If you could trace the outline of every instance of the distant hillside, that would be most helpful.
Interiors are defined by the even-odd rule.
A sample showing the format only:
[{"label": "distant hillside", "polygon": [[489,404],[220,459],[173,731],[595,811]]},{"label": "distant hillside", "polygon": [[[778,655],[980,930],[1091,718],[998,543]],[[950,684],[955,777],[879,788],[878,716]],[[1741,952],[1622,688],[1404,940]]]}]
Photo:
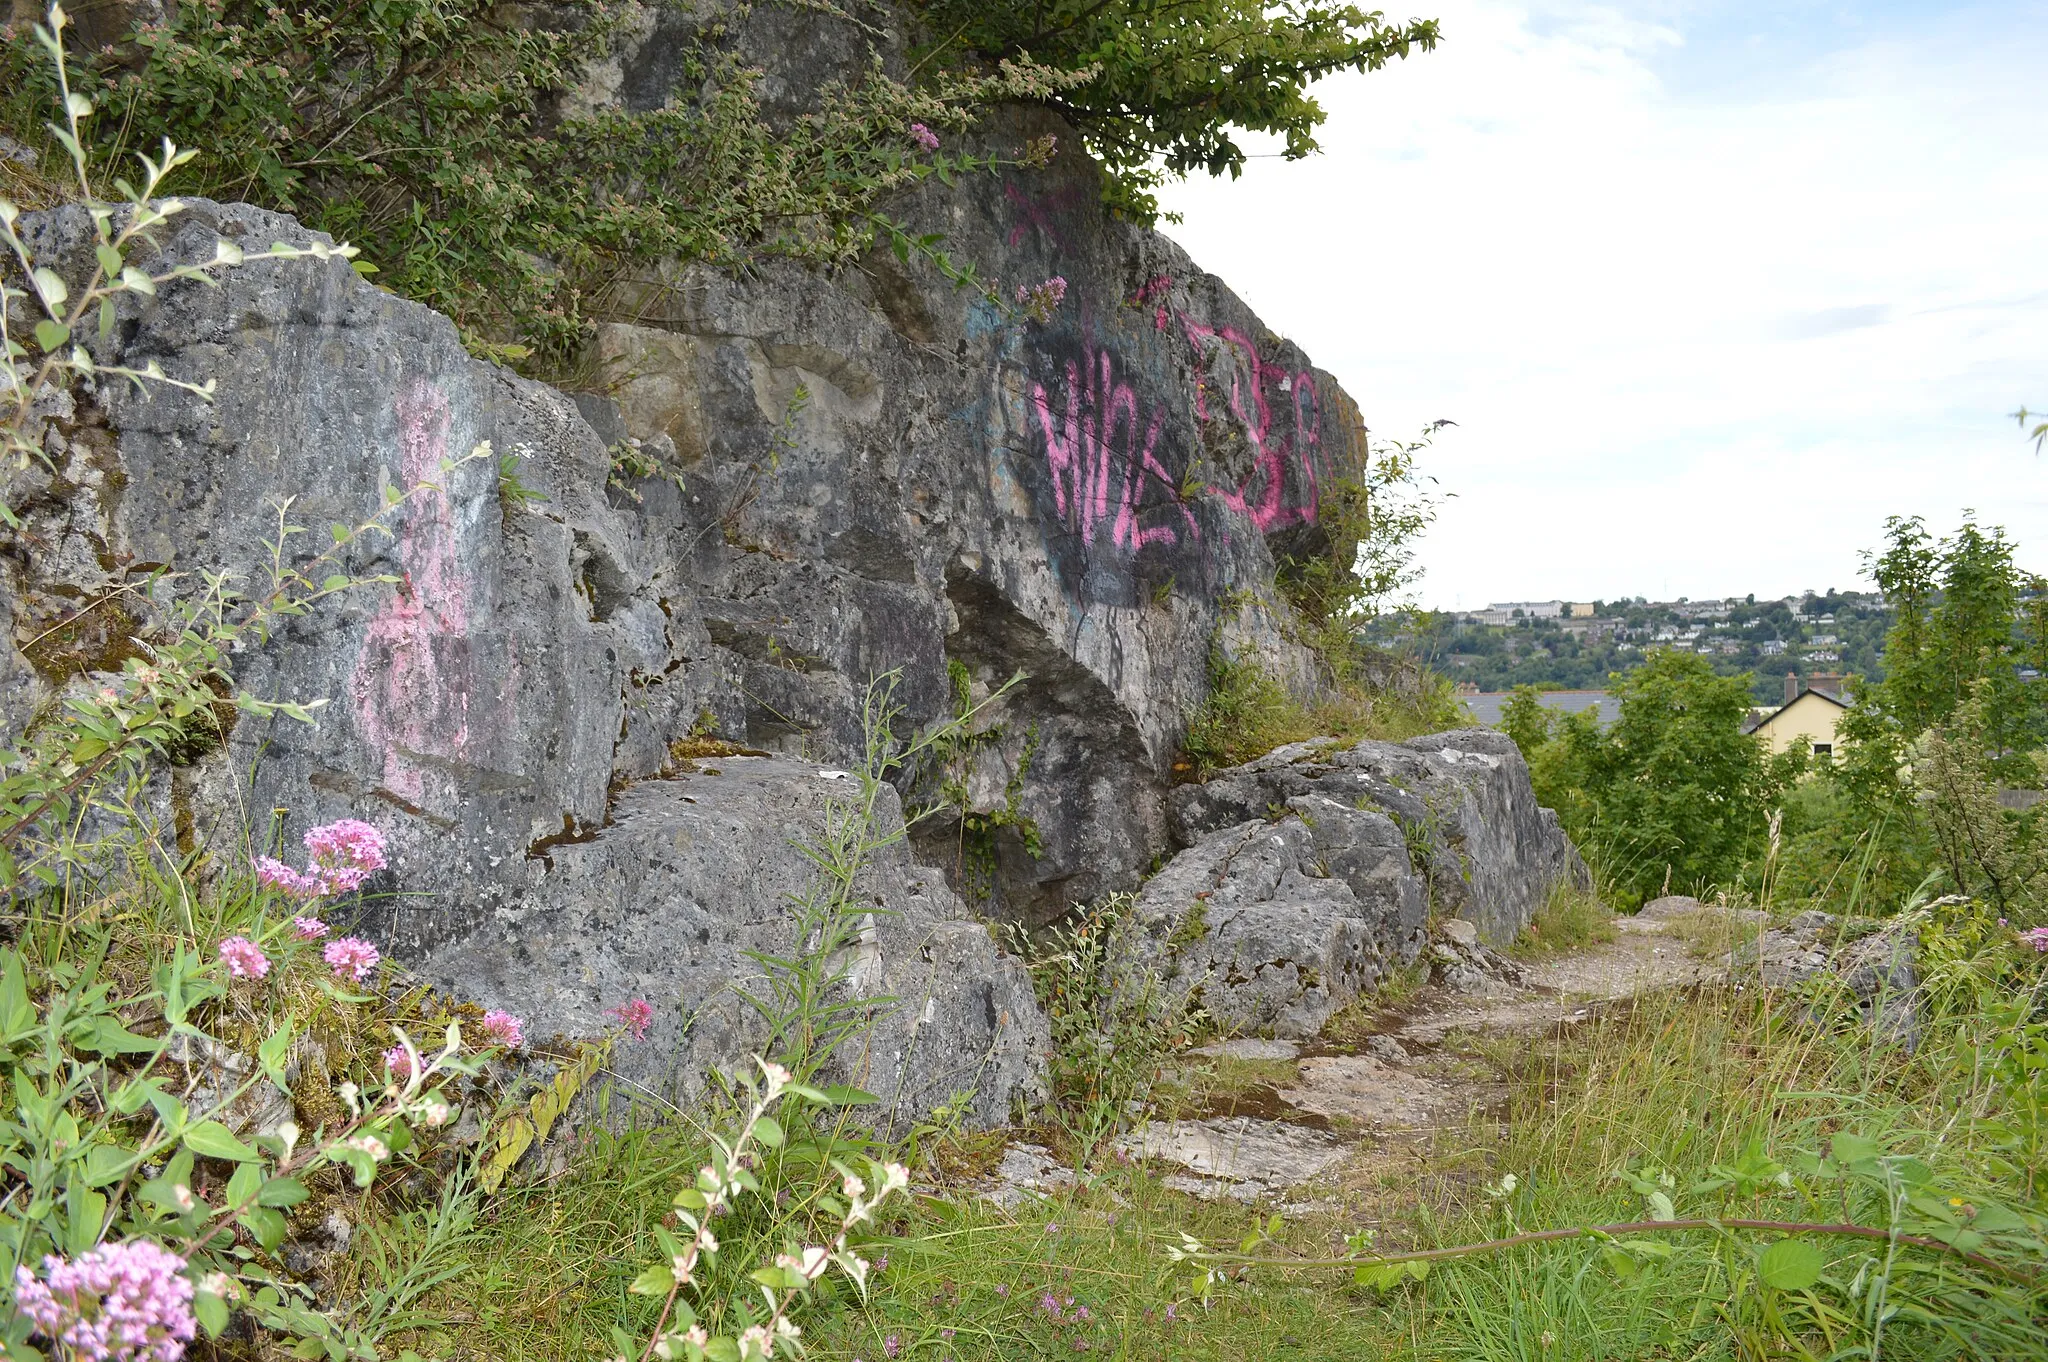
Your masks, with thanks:
[{"label": "distant hillside", "polygon": [[1473,683],[1482,691],[1501,691],[1525,684],[1548,688],[1596,689],[1605,687],[1610,674],[1629,671],[1659,646],[1698,652],[1722,675],[1754,674],[1753,694],[1761,704],[1782,700],[1785,674],[1854,673],[1875,681],[1883,676],[1882,644],[1893,615],[1878,593],[1833,591],[1759,602],[1752,596],[1713,601],[1650,602],[1642,599],[1582,603],[1525,602],[1473,612],[1434,612],[1377,621],[1368,633],[1376,643],[1404,645],[1452,681]]}]

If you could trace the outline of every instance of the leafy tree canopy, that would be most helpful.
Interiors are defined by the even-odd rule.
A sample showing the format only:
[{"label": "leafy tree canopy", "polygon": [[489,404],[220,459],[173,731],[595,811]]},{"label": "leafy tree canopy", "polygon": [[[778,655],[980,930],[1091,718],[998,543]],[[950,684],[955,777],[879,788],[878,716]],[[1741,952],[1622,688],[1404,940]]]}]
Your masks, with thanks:
[{"label": "leafy tree canopy", "polygon": [[1345,5],[1249,0],[1035,0],[1026,4],[991,3],[987,0],[931,0],[924,9],[936,52],[971,51],[990,58],[1025,58],[1070,72],[1093,71],[1091,79],[1044,101],[1073,122],[1112,176],[1107,196],[1113,207],[1147,223],[1159,213],[1153,190],[1167,178],[1199,169],[1214,175],[1241,173],[1246,155],[1236,135],[1247,130],[1281,135],[1290,160],[1318,150],[1314,132],[1326,115],[1306,86],[1339,71],[1374,71],[1414,50],[1432,51],[1441,36],[1435,19],[1388,23],[1381,12]]}]

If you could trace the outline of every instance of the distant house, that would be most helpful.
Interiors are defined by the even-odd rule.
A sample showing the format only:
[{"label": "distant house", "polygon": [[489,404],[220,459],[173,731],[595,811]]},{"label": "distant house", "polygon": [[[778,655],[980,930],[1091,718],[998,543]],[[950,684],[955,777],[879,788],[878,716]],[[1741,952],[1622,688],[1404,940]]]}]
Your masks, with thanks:
[{"label": "distant house", "polygon": [[1488,614],[1497,613],[1505,617],[1512,617],[1517,612],[1524,618],[1559,618],[1564,612],[1566,603],[1556,600],[1552,601],[1491,603]]},{"label": "distant house", "polygon": [[[1561,690],[1537,692],[1537,700],[1548,710],[1568,715],[1592,711],[1598,724],[1604,728],[1618,717],[1620,705],[1619,698],[1604,690]],[[1497,728],[1511,692],[1464,692],[1461,688],[1459,698],[1480,726]]]},{"label": "distant house", "polygon": [[1785,654],[1787,650],[1787,646],[1785,642],[1776,639],[1764,641],[1759,647],[1763,656],[1779,656]]},{"label": "distant house", "polygon": [[1816,758],[1832,759],[1839,747],[1838,721],[1850,704],[1841,694],[1842,677],[1829,674],[1814,675],[1803,682],[1794,674],[1786,675],[1786,702],[1776,709],[1752,711],[1742,731],[1761,735],[1773,756],[1799,745]]}]

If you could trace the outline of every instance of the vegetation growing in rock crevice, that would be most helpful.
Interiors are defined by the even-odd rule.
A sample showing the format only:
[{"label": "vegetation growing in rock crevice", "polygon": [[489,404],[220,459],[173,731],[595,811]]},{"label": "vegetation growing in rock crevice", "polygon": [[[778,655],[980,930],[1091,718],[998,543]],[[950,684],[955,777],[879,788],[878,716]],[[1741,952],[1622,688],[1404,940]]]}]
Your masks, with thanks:
[{"label": "vegetation growing in rock crevice", "polygon": [[[166,136],[203,154],[173,187],[187,193],[256,202],[359,245],[379,284],[447,313],[504,359],[523,359],[535,345],[564,356],[589,318],[606,313],[619,272],[633,262],[672,259],[736,266],[765,255],[842,265],[901,228],[872,212],[878,197],[926,178],[989,169],[991,158],[930,151],[913,128],[961,129],[992,103],[1054,94],[1072,78],[1022,61],[978,71],[937,71],[913,87],[886,76],[878,59],[860,78],[818,90],[809,111],[775,120],[762,111],[759,73],[733,53],[729,38],[750,12],[745,4],[704,24],[682,54],[682,88],[703,88],[703,98],[645,112],[575,110],[564,97],[619,37],[629,7],[614,0],[574,0],[547,25],[512,22],[488,0],[400,0],[396,4],[285,12],[252,0],[195,0],[105,52],[73,54],[73,83],[116,114],[96,126],[96,147],[107,154]],[[25,33],[0,47],[0,121],[17,136],[36,142],[50,77]]]},{"label": "vegetation growing in rock crevice", "polygon": [[[955,282],[985,288],[974,269],[875,209],[887,195],[920,182],[1017,163],[944,149],[937,130],[961,132],[1004,102],[1046,103],[1076,119],[1109,169],[1112,200],[1149,217],[1156,152],[1174,173],[1239,169],[1232,127],[1283,133],[1291,156],[1309,153],[1322,111],[1302,92],[1320,74],[1373,68],[1437,40],[1433,21],[1395,27],[1349,6],[1269,9],[1217,1],[1208,12],[1133,2],[1028,12],[984,3],[941,5],[924,16],[941,40],[901,79],[876,52],[859,75],[812,91],[801,113],[769,113],[739,39],[755,7],[750,1],[703,17],[680,43],[677,99],[657,110],[582,109],[572,93],[651,11],[623,0],[581,0],[515,16],[488,0],[400,0],[387,4],[284,10],[252,0],[191,0],[126,33],[96,33],[101,48],[73,52],[75,85],[117,114],[95,128],[97,149],[113,153],[168,137],[203,154],[174,190],[259,203],[359,245],[381,285],[454,316],[474,344],[503,359],[562,363],[588,320],[630,307],[613,289],[633,263],[675,259],[738,268],[768,255],[842,267],[882,240],[905,257],[918,253]],[[0,127],[37,146],[51,81],[28,32],[0,45]],[[816,6],[849,35],[867,26],[845,10]],[[1017,154],[1038,163],[1053,151],[1043,142]]]}]

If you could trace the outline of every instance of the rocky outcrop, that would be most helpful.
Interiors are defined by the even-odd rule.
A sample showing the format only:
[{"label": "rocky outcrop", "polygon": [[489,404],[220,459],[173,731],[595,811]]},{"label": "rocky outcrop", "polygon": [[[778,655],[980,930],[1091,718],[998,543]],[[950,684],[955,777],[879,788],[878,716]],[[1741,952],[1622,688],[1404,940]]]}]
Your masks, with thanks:
[{"label": "rocky outcrop", "polygon": [[1779,928],[1756,923],[1754,935],[1725,956],[1731,980],[1752,980],[1768,988],[1792,988],[1825,980],[1827,987],[1818,995],[1825,1003],[1830,995],[1851,1005],[1878,1036],[1913,1050],[1917,1045],[1925,1014],[1920,992],[1918,918],[1901,921],[1841,917],[1814,909],[1797,914]]},{"label": "rocky outcrop", "polygon": [[[845,771],[779,757],[731,755],[690,762],[694,769],[622,791],[602,835],[550,846],[545,894],[499,910],[479,929],[417,961],[414,972],[450,991],[487,998],[525,1018],[532,1034],[588,1035],[607,1029],[606,1011],[636,997],[659,1003],[646,1039],[615,1048],[609,1069],[639,1089],[683,1101],[697,1093],[704,1072],[763,1049],[801,977],[777,961],[802,954],[791,925],[814,942],[840,918],[846,945],[817,964],[819,981],[844,972],[851,1010],[836,1018],[845,1033],[828,1071],[881,1099],[873,1118],[895,1129],[945,1104],[976,1124],[999,1124],[1041,1100],[1048,1031],[1020,962],[997,951],[985,926],[970,920],[938,871],[910,863],[894,791],[882,785],[873,817],[861,813],[860,781]],[[813,856],[839,866],[862,864],[849,894],[835,894],[832,877],[819,878]]]},{"label": "rocky outcrop", "polygon": [[1379,811],[1398,825],[1426,891],[1432,916],[1468,919],[1488,945],[1510,944],[1560,879],[1589,886],[1587,870],[1552,812],[1537,804],[1525,763],[1511,739],[1491,730],[1457,730],[1396,744],[1367,740],[1348,745],[1327,738],[1284,747],[1246,765],[1174,791],[1171,810],[1174,834],[1183,845],[1306,797],[1347,808]]},{"label": "rocky outcrop", "polygon": [[[120,664],[203,569],[227,569],[260,591],[276,564],[389,582],[333,597],[237,660],[237,681],[256,695],[326,703],[315,726],[242,719],[219,752],[189,754],[158,792],[186,847],[235,855],[344,815],[372,820],[390,835],[392,863],[358,926],[456,990],[495,1004],[517,995],[551,1026],[588,1026],[600,983],[636,986],[674,1010],[661,1061],[669,1079],[740,1040],[684,1028],[697,978],[636,927],[576,958],[593,973],[575,987],[534,978],[578,930],[612,931],[592,888],[657,920],[695,893],[692,869],[655,870],[644,839],[706,815],[669,780],[671,742],[706,727],[750,749],[845,766],[862,759],[869,685],[892,672],[903,731],[935,722],[1021,678],[962,740],[903,780],[907,799],[943,805],[918,828],[918,852],[975,894],[977,912],[1035,920],[1137,879],[1166,843],[1168,771],[1183,718],[1204,696],[1212,646],[1253,656],[1301,690],[1316,685],[1310,656],[1283,636],[1274,555],[1314,542],[1319,491],[1357,466],[1357,414],[1333,383],[1165,240],[1103,216],[1091,167],[1072,159],[969,186],[953,248],[1012,280],[1066,276],[1068,306],[1038,322],[879,260],[839,278],[772,264],[742,282],[702,271],[625,281],[635,320],[601,327],[595,360],[604,392],[567,395],[470,357],[447,319],[378,290],[342,263],[252,261],[212,288],[180,283],[126,302],[98,358],[219,385],[212,404],[175,389],[107,387],[59,404],[45,467],[14,475],[6,494],[25,519],[6,559],[10,725],[79,677]],[[1021,998],[982,929],[935,883],[915,922],[917,958],[949,956],[963,986]],[[168,259],[207,260],[221,236],[248,251],[311,239],[289,217],[194,201],[162,244]],[[75,212],[25,221],[37,257],[78,276],[90,268],[90,235]],[[773,894],[733,902],[719,949],[770,948]],[[323,562],[326,525],[363,523],[391,490],[426,484],[390,523]],[[1003,1009],[962,1005],[948,1055],[1001,1053]],[[615,449],[633,438],[666,472],[640,479],[615,468]],[[924,1101],[958,1064],[889,1080]],[[778,832],[754,853],[797,860]],[[272,558],[282,524],[310,526]],[[159,568],[186,575],[138,589]]]},{"label": "rocky outcrop", "polygon": [[[1176,796],[1169,775],[1186,716],[1206,697],[1213,652],[1252,658],[1303,695],[1319,683],[1274,588],[1277,563],[1326,548],[1318,517],[1326,492],[1361,466],[1364,428],[1338,385],[1164,238],[1104,214],[1097,171],[1076,153],[1031,170],[1018,153],[1062,125],[1019,112],[985,139],[1013,165],[890,205],[1011,292],[1058,275],[1068,287],[1056,313],[1028,317],[881,251],[835,273],[768,261],[739,278],[699,267],[643,268],[616,281],[578,393],[566,394],[471,357],[448,320],[379,290],[340,262],[253,260],[212,289],[186,282],[125,300],[98,359],[219,384],[212,404],[174,388],[85,390],[53,412],[48,467],[13,475],[3,592],[17,649],[0,651],[0,720],[17,730],[39,702],[133,654],[200,570],[229,570],[260,591],[276,566],[376,580],[292,619],[236,661],[237,682],[256,695],[327,703],[314,726],[242,719],[217,751],[184,753],[156,791],[184,850],[235,856],[343,815],[377,823],[393,859],[357,925],[449,990],[526,1011],[539,1032],[592,1030],[620,992],[657,1003],[656,1042],[625,1057],[631,1079],[671,1098],[760,1036],[737,999],[751,955],[791,952],[810,867],[790,844],[816,838],[828,770],[867,758],[876,680],[891,677],[900,735],[998,695],[963,736],[897,777],[904,804],[937,811],[916,824],[913,849],[984,915],[1034,922],[1138,881],[1164,850],[1288,810],[1283,828],[1243,836],[1254,854],[1169,873],[1243,908],[1202,967],[1254,979],[1246,1012],[1309,1020],[1413,954],[1426,904],[1510,936],[1539,894],[1526,870],[1575,866],[1496,736],[1289,752]],[[1017,973],[959,898],[898,851],[874,872],[875,921],[856,975],[859,999],[892,996],[859,1079],[906,1110],[975,1085],[983,1120],[1033,1091],[1043,1030]],[[628,45],[576,100],[658,108],[687,76],[665,19],[622,27]],[[210,260],[217,235],[247,251],[310,239],[289,217],[194,201],[163,244],[172,260]],[[753,34],[787,59],[763,87],[785,113],[837,52],[830,15],[805,13]],[[38,259],[78,278],[92,267],[84,219],[59,211],[25,220]],[[675,766],[671,744],[705,730],[760,754],[694,776]],[[422,487],[390,520],[325,560],[324,526],[361,524],[391,490]],[[1299,960],[1284,988],[1264,961]]]},{"label": "rocky outcrop", "polygon": [[1506,965],[1485,946],[1510,943],[1560,880],[1588,885],[1587,871],[1550,811],[1537,806],[1519,751],[1502,735],[1476,730],[1433,735],[1403,744],[1322,740],[1296,744],[1172,795],[1175,832],[1188,846],[1142,889],[1133,906],[1135,955],[1233,1032],[1264,1031],[1287,1037],[1312,1036],[1333,1013],[1422,952],[1431,916],[1453,919],[1435,965],[1448,987],[1476,988]]}]

